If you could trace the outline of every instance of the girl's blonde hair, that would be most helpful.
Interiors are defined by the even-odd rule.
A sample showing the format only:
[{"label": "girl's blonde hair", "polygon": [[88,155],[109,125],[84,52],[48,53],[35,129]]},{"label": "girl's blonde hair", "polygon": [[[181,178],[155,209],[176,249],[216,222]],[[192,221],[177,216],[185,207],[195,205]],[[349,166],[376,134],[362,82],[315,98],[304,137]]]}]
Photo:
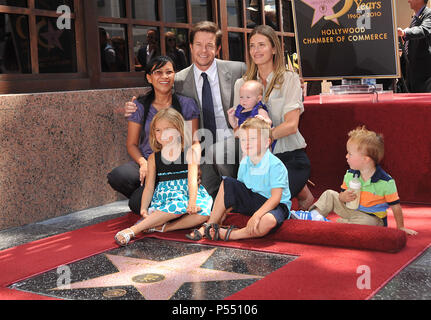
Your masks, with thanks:
[{"label": "girl's blonde hair", "polygon": [[162,145],[157,141],[155,133],[155,126],[158,120],[163,119],[171,123],[176,130],[180,133],[181,141],[181,146],[184,151],[185,140],[184,142],[184,124],[185,122],[183,116],[177,111],[173,108],[169,107],[170,108],[163,109],[157,112],[150,124],[149,135],[149,143],[151,148],[154,152],[158,152],[162,150]]},{"label": "girl's blonde hair", "polygon": [[[286,71],[291,72],[286,66],[284,56],[279,39],[275,32],[273,28],[267,25],[260,25],[255,27],[251,33],[249,39],[255,35],[260,34],[268,38],[272,46],[275,50],[275,54],[273,55],[274,75],[271,81],[267,87],[267,89],[263,98],[264,102],[268,101],[269,96],[274,88],[280,88],[283,83],[284,79],[284,74]],[[244,76],[243,75],[244,80],[253,80],[257,79],[258,67],[253,61],[250,54],[250,48],[248,54],[247,70]]]},{"label": "girl's blonde hair", "polygon": [[364,154],[372,159],[376,165],[380,163],[383,158],[384,154],[384,140],[382,134],[378,134],[373,131],[367,130],[365,126],[360,126],[353,130],[348,133],[349,141],[356,144],[359,151],[364,152]]}]

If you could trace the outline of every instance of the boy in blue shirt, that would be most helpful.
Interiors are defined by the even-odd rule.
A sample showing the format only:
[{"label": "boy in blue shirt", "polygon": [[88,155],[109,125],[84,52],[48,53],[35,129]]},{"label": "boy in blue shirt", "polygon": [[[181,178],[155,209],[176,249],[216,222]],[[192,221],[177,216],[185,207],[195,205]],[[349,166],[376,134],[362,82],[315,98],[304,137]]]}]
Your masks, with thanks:
[{"label": "boy in blue shirt", "polygon": [[[237,179],[229,177],[224,177],[217,195],[214,204],[209,220],[199,230],[195,229],[191,235],[186,236],[190,239],[197,240],[201,239],[203,233],[209,240],[233,240],[262,237],[279,227],[290,214],[291,203],[287,169],[281,161],[269,151],[269,147],[271,143],[270,132],[270,125],[262,119],[256,118],[249,118],[239,128],[239,138],[244,157],[240,164]],[[219,226],[225,219],[226,213],[232,211],[251,216],[245,228],[238,229],[234,226],[224,227]]]}]

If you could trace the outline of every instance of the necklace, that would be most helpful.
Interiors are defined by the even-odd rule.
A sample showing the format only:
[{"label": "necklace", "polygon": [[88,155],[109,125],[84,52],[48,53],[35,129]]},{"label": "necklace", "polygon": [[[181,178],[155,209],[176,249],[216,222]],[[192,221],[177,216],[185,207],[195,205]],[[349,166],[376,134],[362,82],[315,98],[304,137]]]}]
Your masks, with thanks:
[{"label": "necklace", "polygon": [[158,99],[163,101],[158,102],[156,97],[152,103],[152,104],[158,111],[162,109],[164,109],[170,107],[172,104],[172,96],[168,97],[170,98],[163,99],[164,97],[162,99]]}]

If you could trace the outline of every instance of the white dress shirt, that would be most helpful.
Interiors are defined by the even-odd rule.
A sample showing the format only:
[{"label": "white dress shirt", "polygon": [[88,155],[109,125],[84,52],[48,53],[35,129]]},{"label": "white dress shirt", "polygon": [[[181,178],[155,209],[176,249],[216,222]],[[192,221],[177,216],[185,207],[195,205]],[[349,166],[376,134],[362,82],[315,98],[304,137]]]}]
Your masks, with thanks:
[{"label": "white dress shirt", "polygon": [[229,137],[231,133],[227,124],[226,119],[223,108],[221,97],[219,81],[216,61],[214,60],[210,68],[205,71],[202,71],[194,64],[194,72],[195,82],[199,100],[202,106],[202,95],[203,79],[201,75],[204,72],[207,74],[209,83],[210,84],[214,107],[214,111],[215,119],[217,130],[217,141],[219,141],[223,138]]}]

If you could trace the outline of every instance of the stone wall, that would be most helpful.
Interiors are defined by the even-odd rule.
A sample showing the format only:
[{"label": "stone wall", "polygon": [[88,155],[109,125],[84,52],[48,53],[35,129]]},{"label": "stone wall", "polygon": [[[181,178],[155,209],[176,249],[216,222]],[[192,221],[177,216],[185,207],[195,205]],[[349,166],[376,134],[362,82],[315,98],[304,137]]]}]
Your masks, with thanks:
[{"label": "stone wall", "polygon": [[125,101],[144,92],[143,88],[118,89],[60,92],[36,94],[0,95],[0,229],[18,226],[63,215],[71,212],[105,204],[124,198],[112,190],[107,183],[106,174],[114,167],[130,159],[125,146],[127,131],[127,123],[121,111]]}]

